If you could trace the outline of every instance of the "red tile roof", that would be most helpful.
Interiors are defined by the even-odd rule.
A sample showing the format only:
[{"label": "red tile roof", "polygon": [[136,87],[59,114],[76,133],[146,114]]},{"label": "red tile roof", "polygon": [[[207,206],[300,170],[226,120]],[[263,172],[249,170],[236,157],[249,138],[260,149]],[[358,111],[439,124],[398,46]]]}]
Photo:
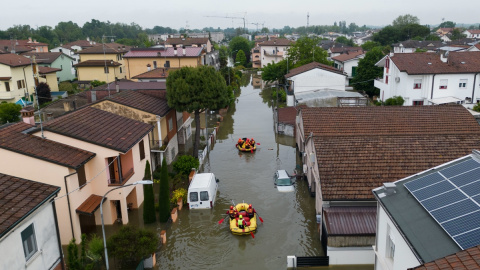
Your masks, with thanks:
[{"label": "red tile roof", "polygon": [[294,126],[296,121],[297,110],[296,107],[287,107],[283,108],[279,108],[278,111],[278,122],[281,123],[289,124]]},{"label": "red tile roof", "polygon": [[413,134],[417,135],[428,134],[451,134],[474,133],[479,132],[480,127],[471,114],[464,108],[460,105],[452,105],[450,106],[379,106],[357,107],[348,107],[314,108],[302,107],[301,111],[304,127],[305,137],[309,136],[310,132],[315,136],[332,136],[345,135],[357,136],[380,135],[402,135]]},{"label": "red tile roof", "polygon": [[128,151],[148,134],[154,127],[150,125],[91,107],[86,107],[64,115],[44,124],[44,129],[56,133],[112,149],[120,151],[124,153]]},{"label": "red tile roof", "polygon": [[32,56],[35,56],[36,62],[40,64],[40,63],[49,64],[53,63],[56,59],[63,55],[65,57],[67,57],[73,60],[71,57],[61,52],[27,52],[29,53],[24,53],[21,55],[28,57],[28,58],[32,58]]},{"label": "red tile roof", "polygon": [[81,49],[83,50],[76,52],[79,54],[119,54],[127,52],[132,48],[132,46],[128,46],[116,43],[107,43],[103,44],[99,44],[95,46],[89,48]]},{"label": "red tile roof", "polygon": [[166,40],[166,44],[174,45],[181,44],[185,46],[199,45],[206,44],[208,43],[209,39],[207,38],[169,38]]},{"label": "red tile roof", "polygon": [[19,223],[26,218],[36,209],[47,202],[46,201],[56,197],[61,188],[55,186],[28,180],[0,173],[0,238],[1,238],[14,228]]},{"label": "red tile roof", "polygon": [[62,47],[70,49],[73,47],[71,46],[78,46],[82,48],[82,49],[99,45],[100,44],[94,44],[96,43],[91,41],[85,40],[78,40],[62,45],[64,46],[59,46]]},{"label": "red tile roof", "polygon": [[357,58],[364,55],[364,52],[362,51],[356,51],[354,52],[350,52],[344,53],[334,57],[332,57],[333,60],[337,60],[338,61],[343,62]]},{"label": "red tile roof", "polygon": [[346,76],[342,71],[331,66],[330,66],[316,62],[311,62],[311,63],[292,69],[289,73],[285,75],[285,78],[289,78],[297,75],[317,68],[336,73],[341,74]]},{"label": "red tile roof", "polygon": [[304,130],[306,138],[312,132],[315,145],[323,200],[375,200],[371,190],[381,185],[385,182],[392,182],[463,156],[480,147],[480,127],[472,115],[462,106],[404,106],[321,108],[301,108]]},{"label": "red tile roof", "polygon": [[352,52],[363,51],[362,47],[331,47],[330,50],[333,53],[341,53]]},{"label": "red tile roof", "polygon": [[[180,48],[176,50],[171,47],[165,49],[161,48],[135,48],[131,50],[122,57],[127,58],[149,58],[172,57],[198,57],[202,54],[203,48],[199,47],[187,47],[184,49]],[[185,55],[183,54],[183,50],[185,50]]]},{"label": "red tile roof", "polygon": [[7,54],[0,54],[0,64],[9,65],[7,66],[13,67],[17,67],[30,65],[31,63],[30,59],[24,56],[9,53]]},{"label": "red tile roof", "polygon": [[480,34],[480,30],[478,29],[472,29],[468,30],[465,30],[472,34]]},{"label": "red tile roof", "polygon": [[168,77],[169,72],[173,71],[171,70],[175,70],[178,68],[167,68],[169,69],[162,68],[158,68],[135,76],[131,78],[134,79],[164,79]]},{"label": "red tile roof", "polygon": [[91,215],[99,208],[103,197],[98,195],[92,194],[76,209],[76,212],[80,214]]},{"label": "red tile roof", "polygon": [[374,236],[376,233],[376,207],[340,207],[337,206],[333,207],[323,207],[326,229],[328,236],[342,236],[357,235]]},{"label": "red tile roof", "polygon": [[72,66],[77,67],[92,67],[105,66],[105,65],[109,66],[113,66],[113,67],[117,66],[121,66],[121,64],[117,62],[109,60],[88,60],[80,62],[79,63]]},{"label": "red tile roof", "polygon": [[429,262],[411,269],[416,270],[455,270],[480,269],[480,246],[476,246],[456,253],[436,260],[431,262]]},{"label": "red tile roof", "polygon": [[433,53],[399,53],[391,57],[392,62],[394,63],[401,72],[405,72],[410,75],[435,74],[445,74],[468,73],[475,73],[480,72],[480,52],[450,52],[448,56],[448,62],[442,62],[439,54]]},{"label": "red tile roof", "polygon": [[117,103],[140,110],[146,112],[150,113],[155,115],[164,116],[171,110],[167,103],[166,99],[161,99],[149,96],[141,93],[137,91],[127,90],[128,91],[123,91],[105,99]]},{"label": "red tile roof", "polygon": [[48,67],[38,66],[39,72],[39,74],[46,74],[53,73],[63,70],[58,68],[54,68]]},{"label": "red tile roof", "polygon": [[84,164],[94,157],[97,154],[67,145],[39,137],[34,135],[28,134],[25,131],[34,127],[23,122],[19,122],[15,124],[0,126],[0,148],[28,156],[71,168],[76,169]]},{"label": "red tile roof", "polygon": [[121,80],[117,83],[113,82],[96,87],[92,90],[98,91],[96,90],[107,90],[107,86],[108,88],[109,86],[110,90],[115,90],[117,86],[117,84],[120,91],[125,90],[166,90],[166,82],[163,81],[159,82],[143,82],[125,81]]},{"label": "red tile roof", "polygon": [[273,38],[269,40],[259,43],[258,46],[290,46],[294,44],[296,42],[287,39],[279,38]]}]

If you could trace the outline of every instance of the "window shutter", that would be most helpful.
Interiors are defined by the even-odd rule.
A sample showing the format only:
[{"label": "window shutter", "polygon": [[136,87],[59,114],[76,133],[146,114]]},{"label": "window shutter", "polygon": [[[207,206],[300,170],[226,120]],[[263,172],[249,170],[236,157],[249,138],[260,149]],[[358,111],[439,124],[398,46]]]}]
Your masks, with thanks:
[{"label": "window shutter", "polygon": [[86,177],[84,165],[81,166],[81,167],[77,169],[78,179],[79,187],[85,184],[86,182]]},{"label": "window shutter", "polygon": [[139,146],[140,156],[140,160],[142,160],[146,157],[145,156],[144,141],[142,141],[144,140],[140,141]]}]

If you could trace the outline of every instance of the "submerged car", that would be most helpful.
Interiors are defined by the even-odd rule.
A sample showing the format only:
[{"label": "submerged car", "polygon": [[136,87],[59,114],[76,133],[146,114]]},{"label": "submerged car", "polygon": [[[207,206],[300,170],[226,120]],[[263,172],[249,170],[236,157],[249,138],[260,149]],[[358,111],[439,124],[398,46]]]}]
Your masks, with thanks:
[{"label": "submerged car", "polygon": [[294,191],[294,187],[295,181],[292,180],[292,176],[289,175],[286,170],[277,170],[275,174],[274,175],[274,183],[279,192],[290,192]]}]

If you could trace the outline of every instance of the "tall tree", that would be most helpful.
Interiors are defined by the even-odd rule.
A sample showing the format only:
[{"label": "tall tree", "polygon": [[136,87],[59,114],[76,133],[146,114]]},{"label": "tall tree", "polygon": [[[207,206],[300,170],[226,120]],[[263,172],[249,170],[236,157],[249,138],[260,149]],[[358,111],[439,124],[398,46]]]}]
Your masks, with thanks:
[{"label": "tall tree", "polygon": [[335,41],[339,43],[342,43],[348,46],[352,46],[351,47],[355,46],[355,44],[352,39],[349,39],[344,36],[339,36],[341,37],[338,37]]},{"label": "tall tree", "polygon": [[[153,185],[143,185],[144,196],[143,213],[143,219],[145,224],[147,224],[152,223],[156,221],[156,216],[155,209],[154,196]],[[145,169],[144,180],[152,180],[151,174],[150,165],[149,161],[147,159]]]},{"label": "tall tree", "polygon": [[295,67],[301,66],[315,61],[316,62],[322,63],[327,65],[331,65],[331,62],[327,60],[328,53],[318,46],[320,40],[318,38],[302,37],[295,42],[288,50],[288,59],[289,69],[291,64]]},{"label": "tall tree", "polygon": [[234,63],[236,60],[235,55],[239,50],[243,50],[247,59],[247,63],[249,61],[250,57],[250,47],[249,42],[246,38],[238,36],[233,38],[232,39],[229,43],[229,48],[230,52],[234,54]]},{"label": "tall tree", "polygon": [[420,22],[421,21],[417,17],[410,14],[405,14],[407,15],[402,15],[398,17],[392,22],[392,26],[397,27],[403,27],[412,24],[419,24]]},{"label": "tall tree", "polygon": [[366,53],[364,58],[360,60],[358,65],[357,72],[356,76],[351,80],[351,84],[353,85],[355,89],[360,91],[364,91],[370,96],[379,95],[379,90],[374,87],[374,78],[382,77],[383,73],[383,68],[375,66],[378,61],[384,57],[383,47],[376,47]]},{"label": "tall tree", "polygon": [[49,85],[45,83],[42,82],[37,85],[36,90],[39,104],[42,105],[47,102],[48,102],[52,101],[51,92]]},{"label": "tall tree", "polygon": [[246,65],[247,60],[245,54],[243,50],[239,50],[236,55],[235,66],[239,65],[244,66]]},{"label": "tall tree", "polygon": [[168,171],[165,157],[162,162],[160,174],[159,197],[159,220],[160,222],[164,222],[168,221],[170,214],[170,203],[169,180]]},{"label": "tall tree", "polygon": [[455,28],[452,32],[450,36],[450,39],[453,40],[457,40],[465,38],[466,36],[465,34],[461,34],[463,33],[457,28]]},{"label": "tall tree", "polygon": [[439,28],[454,28],[456,25],[456,23],[452,21],[444,21],[446,22],[442,22],[439,26]]},{"label": "tall tree", "polygon": [[200,113],[208,109],[213,110],[223,108],[229,104],[231,96],[227,88],[225,80],[220,73],[210,66],[201,66],[196,68],[188,67],[184,67],[176,71],[171,72],[167,79],[167,95],[168,105],[178,111],[186,111],[190,113],[194,113],[196,128],[193,152],[193,157],[198,158],[198,148],[200,140]]},{"label": "tall tree", "polygon": [[225,45],[221,45],[218,50],[219,50],[219,54],[220,68],[225,68],[227,66],[228,62],[228,49]]}]

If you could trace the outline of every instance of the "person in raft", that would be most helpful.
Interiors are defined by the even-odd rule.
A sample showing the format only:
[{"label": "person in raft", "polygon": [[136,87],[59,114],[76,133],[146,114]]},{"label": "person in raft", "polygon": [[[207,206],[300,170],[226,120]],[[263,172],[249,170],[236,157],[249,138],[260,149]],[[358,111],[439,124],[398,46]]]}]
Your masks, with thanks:
[{"label": "person in raft", "polygon": [[245,141],[244,145],[243,146],[244,149],[250,149],[251,145],[250,144],[250,140],[247,138]]},{"label": "person in raft", "polygon": [[253,138],[251,138],[250,141],[251,146],[254,147],[255,146],[255,142]]},{"label": "person in raft", "polygon": [[239,138],[237,144],[240,146],[242,146],[244,141],[243,140],[242,138]]},{"label": "person in raft", "polygon": [[225,213],[229,215],[231,219],[234,219],[238,214],[236,210],[233,206],[230,206],[230,209]]},{"label": "person in raft", "polygon": [[249,218],[253,218],[255,213],[256,213],[255,209],[252,206],[252,204],[249,204],[249,206],[247,210],[247,215]]},{"label": "person in raft", "polygon": [[245,222],[242,215],[239,215],[238,223],[238,227],[241,229],[244,229],[244,224]]}]

